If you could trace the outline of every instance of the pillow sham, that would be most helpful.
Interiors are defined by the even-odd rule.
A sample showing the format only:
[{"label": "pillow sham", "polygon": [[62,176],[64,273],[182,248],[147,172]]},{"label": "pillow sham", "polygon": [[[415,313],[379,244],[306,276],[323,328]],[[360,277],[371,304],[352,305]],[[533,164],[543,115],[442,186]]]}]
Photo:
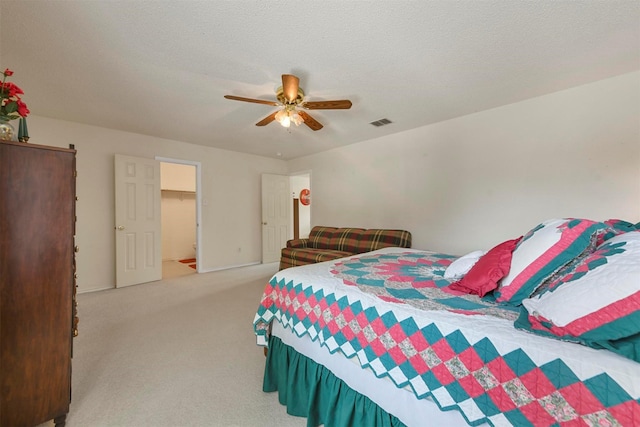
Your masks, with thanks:
[{"label": "pillow sham", "polygon": [[598,240],[598,244],[601,244],[605,241],[617,235],[637,230],[636,226],[632,223],[623,220],[617,219],[609,219],[602,222],[609,228]]},{"label": "pillow sham", "polygon": [[505,302],[516,305],[521,304],[522,300],[529,297],[544,281],[552,277],[554,273],[577,257],[594,248],[597,239],[608,227],[603,223],[585,219],[578,219],[567,218],[563,219],[550,219],[540,224],[528,232],[519,243],[513,252],[510,271],[500,283],[498,288],[495,292],[496,302]]},{"label": "pillow sham", "polygon": [[458,281],[451,284],[448,288],[454,290],[483,297],[488,293],[494,290],[498,285],[498,281],[508,273],[511,262],[512,253],[515,247],[522,237],[502,242],[491,249],[477,261],[463,277]]},{"label": "pillow sham", "polygon": [[624,220],[618,219],[609,219],[602,222],[621,233],[634,231],[637,229],[635,224],[629,222]]},{"label": "pillow sham", "polygon": [[444,279],[458,279],[465,275],[473,266],[486,252],[482,250],[478,250],[469,253],[458,258],[451,263],[447,268],[444,273]]},{"label": "pillow sham", "polygon": [[640,230],[622,234],[607,240],[581,262],[577,264],[553,286],[539,295],[523,300],[520,318],[515,323],[516,327],[544,335],[551,335],[565,339],[579,342],[595,348],[607,348],[640,362]]}]

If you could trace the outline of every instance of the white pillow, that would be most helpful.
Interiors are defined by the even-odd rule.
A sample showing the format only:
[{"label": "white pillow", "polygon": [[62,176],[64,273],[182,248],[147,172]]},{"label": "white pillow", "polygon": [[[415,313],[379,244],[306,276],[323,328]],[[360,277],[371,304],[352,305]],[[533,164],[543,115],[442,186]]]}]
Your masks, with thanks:
[{"label": "white pillow", "polygon": [[445,271],[444,276],[445,279],[457,279],[463,277],[477,262],[486,252],[482,250],[476,250],[461,257],[457,259],[450,264]]}]

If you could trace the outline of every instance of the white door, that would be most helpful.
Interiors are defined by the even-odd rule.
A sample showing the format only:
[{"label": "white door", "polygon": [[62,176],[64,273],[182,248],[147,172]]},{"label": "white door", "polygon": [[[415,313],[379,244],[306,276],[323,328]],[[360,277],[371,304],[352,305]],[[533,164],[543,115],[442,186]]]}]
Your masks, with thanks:
[{"label": "white door", "polygon": [[162,278],[161,247],[161,234],[160,171],[160,162],[153,159],[139,158],[115,154],[115,222],[116,244],[116,287],[121,287],[158,280]]},{"label": "white door", "polygon": [[292,197],[290,192],[289,177],[281,175],[262,174],[262,263],[269,263],[280,261],[281,248],[285,247],[289,234]]}]

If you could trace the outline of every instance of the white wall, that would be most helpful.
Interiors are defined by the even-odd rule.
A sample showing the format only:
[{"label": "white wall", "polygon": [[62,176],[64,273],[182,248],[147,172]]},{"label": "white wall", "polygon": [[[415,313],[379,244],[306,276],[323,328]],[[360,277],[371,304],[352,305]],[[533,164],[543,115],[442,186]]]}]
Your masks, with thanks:
[{"label": "white wall", "polygon": [[614,217],[640,222],[640,71],[568,90],[288,162],[35,116],[29,117],[30,143],[65,147],[74,143],[78,151],[77,206],[77,256],[79,292],[114,287],[115,270],[113,157],[115,153],[149,158],[162,157],[202,162],[202,256],[200,262],[204,271],[259,262],[261,258],[260,174],[310,171],[312,175],[312,225],[400,228],[413,232],[413,247],[460,254],[474,249],[487,248],[507,238],[516,237],[546,218],[570,216],[603,219]]},{"label": "white wall", "polygon": [[75,144],[77,155],[77,206],[76,242],[80,249],[77,258],[79,292],[110,288],[115,286],[114,186],[114,157],[115,153],[148,158],[162,157],[202,162],[202,191],[201,254],[200,265],[203,271],[261,262],[261,182],[260,177],[262,173],[286,174],[286,163],[280,160],[216,149],[180,142],[41,117],[33,115],[29,118],[30,143],[66,147],[70,144]]},{"label": "white wall", "polygon": [[[640,221],[640,71],[598,82],[393,135],[364,142],[288,162],[289,171],[311,170],[313,178],[312,225],[395,228],[407,229],[413,233],[413,247],[458,254],[477,249],[487,249],[503,240],[519,236],[543,220],[554,217],[619,218],[635,222]],[[391,115],[390,120],[402,120]]]}]

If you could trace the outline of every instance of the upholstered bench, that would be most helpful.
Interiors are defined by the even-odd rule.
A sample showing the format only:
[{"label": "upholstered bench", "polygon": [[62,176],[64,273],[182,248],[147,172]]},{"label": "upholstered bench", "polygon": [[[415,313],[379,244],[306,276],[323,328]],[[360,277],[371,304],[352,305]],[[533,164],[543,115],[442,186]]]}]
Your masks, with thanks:
[{"label": "upholstered bench", "polygon": [[318,226],[314,226],[311,231],[308,238],[296,239],[287,241],[286,247],[281,250],[280,270],[291,267],[331,260],[371,251],[387,247],[411,247],[411,233],[405,230],[383,229],[341,228]]}]

